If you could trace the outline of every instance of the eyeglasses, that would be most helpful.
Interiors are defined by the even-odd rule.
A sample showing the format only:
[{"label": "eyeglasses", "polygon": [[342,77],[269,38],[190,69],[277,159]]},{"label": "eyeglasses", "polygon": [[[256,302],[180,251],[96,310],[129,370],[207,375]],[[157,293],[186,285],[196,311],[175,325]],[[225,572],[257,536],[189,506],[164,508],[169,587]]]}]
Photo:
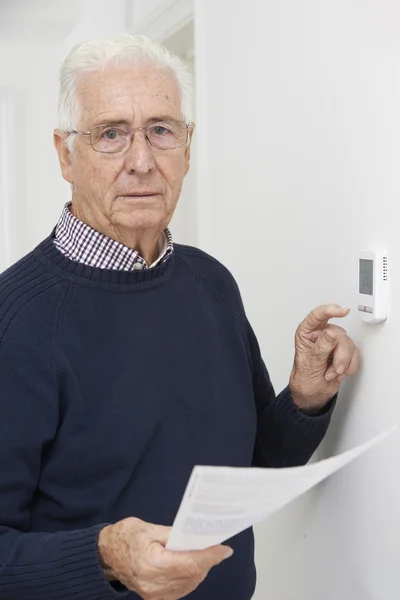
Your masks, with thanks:
[{"label": "eyeglasses", "polygon": [[86,132],[74,130],[66,133],[89,136],[91,146],[95,151],[103,153],[119,153],[128,149],[131,145],[136,131],[143,131],[149,144],[155,148],[161,150],[167,150],[179,148],[187,144],[189,137],[189,131],[195,127],[191,124],[188,124],[182,121],[160,121],[145,127],[131,128],[124,124],[104,124],[98,125]]}]

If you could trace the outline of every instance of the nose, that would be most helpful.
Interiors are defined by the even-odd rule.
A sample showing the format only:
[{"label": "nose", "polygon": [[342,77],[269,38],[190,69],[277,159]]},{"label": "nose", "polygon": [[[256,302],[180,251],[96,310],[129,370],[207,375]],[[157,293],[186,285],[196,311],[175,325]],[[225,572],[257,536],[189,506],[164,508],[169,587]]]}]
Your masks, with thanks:
[{"label": "nose", "polygon": [[138,173],[145,174],[154,169],[155,163],[154,154],[152,148],[148,142],[146,136],[145,131],[140,130],[136,130],[133,135],[131,146],[126,152],[125,157],[125,168],[130,173],[134,172]]}]

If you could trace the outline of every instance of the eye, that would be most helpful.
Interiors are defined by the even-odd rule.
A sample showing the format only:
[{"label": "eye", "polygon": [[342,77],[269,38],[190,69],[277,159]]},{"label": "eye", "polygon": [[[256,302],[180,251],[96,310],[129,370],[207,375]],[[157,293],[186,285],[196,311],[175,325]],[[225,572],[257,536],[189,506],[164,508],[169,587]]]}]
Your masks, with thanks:
[{"label": "eye", "polygon": [[120,130],[115,128],[112,128],[102,132],[102,137],[107,140],[112,141],[116,140],[120,135],[123,135],[121,131]]},{"label": "eye", "polygon": [[156,125],[151,129],[151,133],[161,137],[172,133],[171,130],[164,126],[160,125]]}]

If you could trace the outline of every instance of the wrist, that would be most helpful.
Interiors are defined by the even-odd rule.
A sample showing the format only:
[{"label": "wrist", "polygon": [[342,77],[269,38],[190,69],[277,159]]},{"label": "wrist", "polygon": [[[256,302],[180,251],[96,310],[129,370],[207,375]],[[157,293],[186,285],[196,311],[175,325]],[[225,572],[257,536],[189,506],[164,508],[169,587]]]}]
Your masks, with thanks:
[{"label": "wrist", "polygon": [[108,581],[112,582],[118,580],[114,573],[111,564],[111,560],[108,541],[110,532],[112,525],[108,525],[101,529],[99,533],[97,547],[98,551],[99,563],[104,575]]},{"label": "wrist", "polygon": [[292,390],[289,385],[289,387],[293,401],[299,410],[304,414],[308,416],[319,416],[324,414],[329,411],[333,401],[336,397],[336,395],[322,402],[310,401],[310,398],[307,398],[299,394]]},{"label": "wrist", "polygon": [[294,365],[289,380],[289,388],[293,401],[301,412],[311,416],[321,413],[324,409],[330,398],[326,397],[323,390],[315,390],[312,394],[308,388],[310,386],[305,384],[307,380],[304,375],[296,369],[296,365]]},{"label": "wrist", "polygon": [[310,396],[306,396],[297,390],[296,390],[295,386],[289,385],[289,388],[293,401],[301,412],[311,416],[319,413],[324,410],[326,403],[325,401],[317,401],[316,398],[310,398]]}]

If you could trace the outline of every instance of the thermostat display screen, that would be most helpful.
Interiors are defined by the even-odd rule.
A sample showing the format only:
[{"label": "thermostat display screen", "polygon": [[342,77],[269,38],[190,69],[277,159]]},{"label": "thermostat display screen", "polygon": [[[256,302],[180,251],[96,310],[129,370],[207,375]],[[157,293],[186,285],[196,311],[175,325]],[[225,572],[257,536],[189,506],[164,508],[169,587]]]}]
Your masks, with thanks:
[{"label": "thermostat display screen", "polygon": [[359,259],[359,293],[373,296],[373,260],[363,259]]}]

